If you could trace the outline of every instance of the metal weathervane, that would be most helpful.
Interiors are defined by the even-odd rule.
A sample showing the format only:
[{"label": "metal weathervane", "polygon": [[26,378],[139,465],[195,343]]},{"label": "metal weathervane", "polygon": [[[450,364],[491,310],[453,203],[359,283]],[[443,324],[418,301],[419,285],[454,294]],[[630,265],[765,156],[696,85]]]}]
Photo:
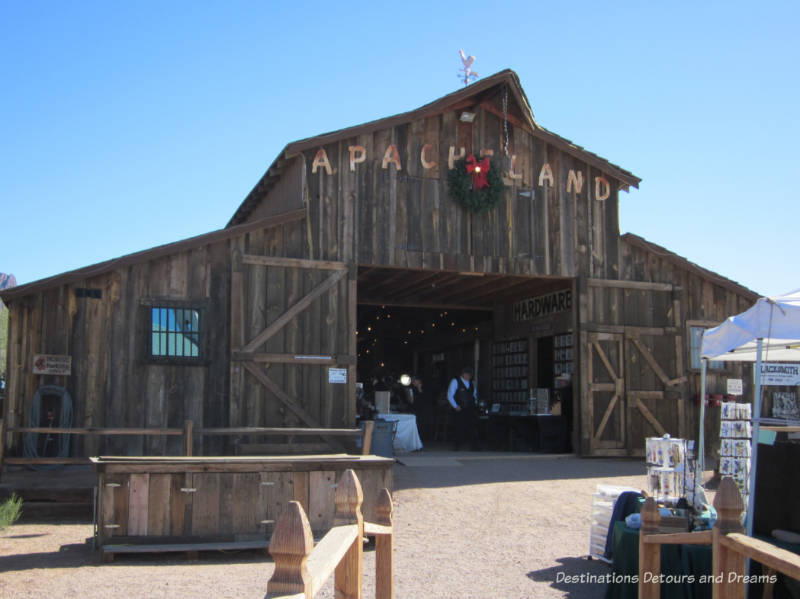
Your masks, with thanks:
[{"label": "metal weathervane", "polygon": [[470,81],[479,78],[478,73],[471,70],[471,67],[475,60],[475,57],[471,55],[467,57],[461,48],[459,52],[463,66],[458,75],[459,79],[462,79],[465,86],[469,85]]}]

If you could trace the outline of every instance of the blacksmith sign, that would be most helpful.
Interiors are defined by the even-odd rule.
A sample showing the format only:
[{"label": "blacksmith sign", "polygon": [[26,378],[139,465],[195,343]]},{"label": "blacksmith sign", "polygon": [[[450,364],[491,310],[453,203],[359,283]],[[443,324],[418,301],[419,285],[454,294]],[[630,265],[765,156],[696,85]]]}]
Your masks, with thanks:
[{"label": "blacksmith sign", "polygon": [[795,386],[800,385],[800,364],[782,363],[763,363],[761,366],[761,379],[762,385],[779,386]]},{"label": "blacksmith sign", "polygon": [[568,289],[518,301],[513,304],[513,317],[514,321],[525,321],[539,318],[566,311],[572,309],[572,290]]}]

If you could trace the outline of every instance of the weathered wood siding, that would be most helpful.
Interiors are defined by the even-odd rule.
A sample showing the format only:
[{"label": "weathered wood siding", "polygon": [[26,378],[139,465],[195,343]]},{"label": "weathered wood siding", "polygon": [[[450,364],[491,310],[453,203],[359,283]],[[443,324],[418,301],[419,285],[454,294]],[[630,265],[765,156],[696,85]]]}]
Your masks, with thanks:
[{"label": "weathered wood siding", "polygon": [[[243,263],[244,256],[267,256],[297,258],[307,256],[305,222],[289,230],[273,229],[235,241],[232,254],[233,278],[231,292],[233,306],[231,340],[232,349],[242,348],[279,317],[329,277],[332,270],[296,267],[268,266]],[[345,427],[352,426],[355,416],[354,395],[347,391],[355,384],[329,384],[326,365],[267,362],[254,364],[276,385],[310,418],[304,420],[267,390],[244,366],[242,360],[231,363],[231,399],[229,421],[231,426],[290,426]],[[356,365],[352,345],[355,338],[355,323],[349,324],[350,299],[356,300],[346,273],[336,285],[313,302],[254,351],[263,354],[333,356],[342,360],[334,366],[345,368]]]},{"label": "weathered wood siding", "polygon": [[[730,316],[743,312],[752,306],[758,296],[736,284],[711,273],[704,273],[687,265],[670,253],[661,254],[628,242],[623,237],[620,247],[622,262],[622,277],[630,280],[669,283],[675,287],[674,299],[678,300],[680,327],[676,334],[681,337],[682,360],[688,381],[685,393],[686,417],[685,424],[688,438],[697,438],[699,421],[700,371],[691,369],[690,354],[689,327],[693,325],[709,327],[716,326]],[[717,395],[726,395],[726,379],[739,377],[744,382],[743,399],[752,398],[753,368],[749,363],[727,362],[723,370],[708,370],[707,393]],[[705,435],[707,447],[717,447],[719,436],[720,408],[708,407],[706,412]],[[668,305],[655,303],[650,310],[647,303],[641,303],[637,311],[645,319],[649,310],[654,318],[668,310]]]},{"label": "weathered wood siding", "polygon": [[[493,112],[479,107],[473,124],[458,121],[458,110],[450,110],[403,124],[306,150],[302,155],[306,168],[303,194],[308,200],[310,258],[361,264],[537,275],[574,276],[581,272],[593,277],[619,277],[618,181],[546,142],[523,126],[509,122],[509,153],[517,156],[514,169],[520,179],[506,179],[505,195],[496,208],[483,214],[470,214],[449,197],[447,180],[449,146],[464,147],[467,154],[490,149],[499,165],[503,163],[502,150],[503,120]],[[248,220],[285,201],[277,185],[265,197]],[[609,181],[610,195],[605,201],[595,201],[595,178],[602,175]],[[390,163],[382,169],[383,156],[391,143],[398,147],[402,170]],[[349,146],[364,146],[367,159],[350,169]],[[319,149],[324,149],[333,171],[330,175],[320,166],[313,172],[312,165]],[[584,181],[580,193],[567,190],[570,169]],[[432,145],[425,158],[438,164],[434,168],[424,169],[420,157],[424,144]],[[545,162],[551,168],[553,183],[539,179]],[[281,176],[295,178],[290,170]]]},{"label": "weathered wood siding", "polygon": [[282,173],[275,186],[270,189],[267,195],[268,200],[258,204],[250,215],[248,220],[251,221],[281,214],[287,212],[304,208],[303,188],[304,162],[301,158],[294,158]]},{"label": "weathered wood siding", "polygon": [[[62,385],[70,392],[74,405],[73,426],[122,427],[182,427],[185,419],[193,419],[197,426],[219,427],[229,425],[229,413],[243,408],[232,408],[229,403],[231,248],[240,246],[264,253],[271,250],[290,257],[304,256],[304,223],[300,221],[197,246],[160,257],[130,261],[112,270],[18,298],[10,302],[10,326],[7,406],[8,426],[27,426],[30,403],[37,388],[44,384]],[[204,308],[205,357],[200,365],[156,364],[147,360],[148,329],[150,325],[149,304],[165,299],[186,301]],[[180,454],[180,437],[116,437],[72,436],[72,455],[125,454]],[[45,376],[32,374],[32,356],[39,353],[71,355],[73,367],[71,376]],[[196,438],[197,452],[217,453],[223,450],[222,438]],[[102,298],[76,297],[76,288],[100,289]],[[277,424],[263,414],[247,425]],[[292,245],[276,240],[293,239]]]}]

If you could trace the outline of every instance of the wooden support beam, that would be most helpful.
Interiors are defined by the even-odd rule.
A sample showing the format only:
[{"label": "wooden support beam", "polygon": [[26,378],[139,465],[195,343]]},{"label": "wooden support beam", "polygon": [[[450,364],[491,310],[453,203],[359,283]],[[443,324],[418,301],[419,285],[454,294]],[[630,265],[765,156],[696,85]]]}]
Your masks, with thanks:
[{"label": "wooden support beam", "polygon": [[657,400],[664,399],[664,391],[649,391],[631,390],[626,391],[626,396],[630,399],[638,399]]},{"label": "wooden support beam", "polygon": [[629,340],[638,350],[663,384],[669,385],[671,379],[664,371],[647,348],[645,348],[639,339],[632,337]]},{"label": "wooden support beam", "polygon": [[661,424],[655,417],[652,413],[644,404],[641,399],[635,398],[635,405],[639,410],[644,417],[658,433],[659,437],[668,433]]},{"label": "wooden support beam", "polygon": [[293,305],[241,349],[246,352],[253,352],[293,319],[298,314],[308,308],[312,302],[336,285],[346,273],[348,271],[343,270],[339,270],[334,272],[304,297]]},{"label": "wooden support beam", "polygon": [[359,428],[333,428],[315,427],[311,428],[299,427],[230,427],[226,428],[201,428],[194,431],[197,435],[262,435],[285,436],[318,436],[325,435],[358,437],[362,435],[362,430]]},{"label": "wooden support beam", "polygon": [[617,380],[620,378],[617,374],[615,368],[612,366],[610,361],[599,342],[594,342],[593,344],[597,353],[605,367],[609,375],[613,380]]},{"label": "wooden support beam", "polygon": [[369,455],[371,451],[372,437],[374,429],[374,420],[368,420],[364,422],[364,427],[362,439],[362,455]]},{"label": "wooden support beam", "polygon": [[194,424],[193,420],[186,420],[184,428],[184,448],[186,457],[191,457],[193,454],[193,434]]},{"label": "wooden support beam", "polygon": [[677,327],[645,327],[622,325],[605,325],[590,323],[582,324],[582,329],[588,332],[599,333],[624,334],[628,337],[649,336],[658,336],[668,334],[673,334],[677,332]]},{"label": "wooden support beam", "polygon": [[314,549],[308,559],[308,569],[311,576],[311,598],[317,594],[355,542],[361,542],[358,537],[359,531],[357,524],[334,527],[323,537]]},{"label": "wooden support beam", "polygon": [[9,428],[7,432],[50,434],[100,435],[165,435],[180,436],[184,434],[184,429],[170,428],[158,429],[160,428],[112,428],[94,427],[72,428],[26,427],[17,427],[13,428]]},{"label": "wooden support beam", "polygon": [[361,305],[390,306],[397,307],[420,308],[446,310],[469,310],[491,312],[492,308],[489,306],[483,306],[456,304],[445,304],[434,302],[429,303],[417,301],[396,301],[392,298],[381,299],[363,296],[359,295],[358,304]]},{"label": "wooden support beam", "polygon": [[[231,359],[235,361],[249,361],[261,363],[311,364],[322,365],[333,365],[346,362],[340,361],[339,357],[327,355],[310,355],[288,354],[260,353],[252,353],[233,351]],[[351,357],[347,356],[348,360]]]},{"label": "wooden support beam", "polygon": [[480,107],[489,112],[502,119],[505,118],[517,128],[524,130],[532,134],[530,125],[510,114],[503,114],[503,111],[497,108],[489,101],[484,101],[480,103]]},{"label": "wooden support beam", "polygon": [[597,279],[591,278],[586,280],[589,287],[610,288],[616,288],[636,290],[661,291],[672,292],[674,288],[673,284],[665,283],[661,283],[617,280],[603,279]]},{"label": "wooden support beam", "polygon": [[[291,397],[269,378],[262,369],[248,362],[243,362],[245,369],[249,372],[276,397],[303,422],[310,427],[318,428],[322,428],[316,420],[298,404],[296,400]],[[338,451],[345,451],[339,442],[329,435],[321,435],[325,441]]]},{"label": "wooden support beam", "polygon": [[3,460],[6,465],[33,465],[56,464],[89,464],[89,458],[68,458],[46,457],[30,458],[8,457]]},{"label": "wooden support beam", "polygon": [[608,404],[601,420],[594,435],[596,441],[600,439],[611,416],[615,407],[619,400],[620,396],[619,394],[614,394]]},{"label": "wooden support beam", "polygon": [[267,256],[248,254],[242,255],[242,263],[251,265],[266,266],[289,268],[303,268],[319,270],[348,270],[348,265],[342,262],[332,261],[312,260]]},{"label": "wooden support beam", "polygon": [[296,455],[319,455],[324,454],[330,450],[328,443],[242,443],[237,445],[237,454],[245,456],[270,456],[281,455],[285,456]]},{"label": "wooden support beam", "polygon": [[740,533],[732,533],[720,538],[720,543],[727,549],[760,563],[766,567],[796,580],[800,580],[800,555],[781,548],[769,542],[753,538]]},{"label": "wooden support beam", "polygon": [[651,543],[663,545],[668,544],[710,545],[712,542],[712,530],[702,530],[704,531],[682,533],[654,534],[645,536],[644,543]]}]

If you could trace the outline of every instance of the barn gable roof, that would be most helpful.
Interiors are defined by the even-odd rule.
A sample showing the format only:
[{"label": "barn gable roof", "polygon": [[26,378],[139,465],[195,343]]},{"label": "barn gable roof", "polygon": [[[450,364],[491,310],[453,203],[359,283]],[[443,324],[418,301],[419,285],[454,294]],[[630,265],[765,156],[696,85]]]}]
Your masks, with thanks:
[{"label": "barn gable roof", "polygon": [[622,242],[655,255],[671,263],[677,267],[692,273],[726,289],[755,301],[761,296],[756,292],[744,286],[739,283],[700,266],[681,256],[661,246],[632,233],[624,233],[621,237]]},{"label": "barn gable roof", "polygon": [[21,285],[0,290],[0,300],[9,303],[15,299],[58,286],[74,284],[98,276],[106,274],[116,269],[198,248],[207,245],[232,238],[249,232],[299,221],[305,218],[305,212],[301,210],[286,213],[276,216],[256,220],[233,227],[229,227],[133,253]]},{"label": "barn gable roof", "polygon": [[530,104],[517,75],[513,70],[507,69],[487,77],[411,111],[289,143],[273,162],[230,219],[228,227],[243,222],[277,181],[292,158],[304,151],[327,144],[403,124],[431,115],[440,113],[476,96],[484,95],[492,89],[507,85],[520,110],[522,123],[535,136],[616,178],[625,191],[630,186],[638,188],[641,179],[623,168],[548,130],[536,123]]}]

